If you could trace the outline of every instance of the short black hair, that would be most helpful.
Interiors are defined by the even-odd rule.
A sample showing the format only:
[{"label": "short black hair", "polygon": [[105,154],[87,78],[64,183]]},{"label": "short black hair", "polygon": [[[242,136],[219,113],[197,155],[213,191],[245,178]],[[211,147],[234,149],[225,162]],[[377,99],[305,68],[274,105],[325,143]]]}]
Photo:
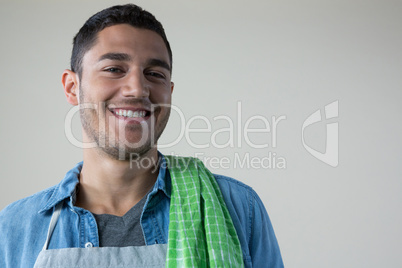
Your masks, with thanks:
[{"label": "short black hair", "polygon": [[127,4],[125,5],[117,5],[103,10],[97,13],[88,19],[73,39],[73,48],[71,58],[71,70],[77,73],[81,78],[82,72],[82,64],[83,58],[86,52],[91,49],[95,42],[99,32],[107,27],[119,24],[128,24],[137,28],[150,30],[155,32],[162,37],[168,51],[170,63],[170,72],[172,69],[172,52],[163,27],[161,23],[150,13],[140,7],[133,4]]}]

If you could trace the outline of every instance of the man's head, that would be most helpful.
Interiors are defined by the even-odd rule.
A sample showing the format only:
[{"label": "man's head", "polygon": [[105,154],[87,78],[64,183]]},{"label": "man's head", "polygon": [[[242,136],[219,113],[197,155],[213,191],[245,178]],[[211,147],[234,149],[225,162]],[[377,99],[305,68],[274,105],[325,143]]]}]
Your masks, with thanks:
[{"label": "man's head", "polygon": [[128,24],[136,28],[147,29],[155,32],[160,36],[161,36],[165,44],[169,54],[170,64],[170,69],[172,69],[172,52],[163,27],[162,25],[152,14],[133,4],[127,4],[125,5],[117,5],[103,10],[90,17],[81,28],[73,40],[73,47],[71,59],[71,70],[81,76],[82,74],[82,61],[85,54],[96,42],[98,33],[107,27],[119,24]]},{"label": "man's head", "polygon": [[80,115],[83,128],[84,142],[96,142],[97,152],[102,152],[115,159],[129,159],[132,154],[144,155],[151,150],[156,153],[156,143],[166,125],[170,112],[171,96],[174,84],[171,80],[171,68],[172,58],[170,48],[161,24],[149,13],[134,5],[112,7],[104,10],[91,17],[80,30],[75,38],[72,59],[72,70],[65,70],[62,80],[66,96],[69,103],[80,106]]}]

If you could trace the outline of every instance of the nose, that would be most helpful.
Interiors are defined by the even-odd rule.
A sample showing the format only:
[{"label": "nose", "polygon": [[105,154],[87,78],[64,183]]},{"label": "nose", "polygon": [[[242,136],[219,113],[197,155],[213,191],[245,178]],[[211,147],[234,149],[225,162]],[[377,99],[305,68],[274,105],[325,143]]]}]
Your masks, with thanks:
[{"label": "nose", "polygon": [[145,98],[149,97],[149,86],[141,70],[137,70],[131,72],[127,74],[125,79],[124,80],[124,84],[121,89],[122,95],[126,97]]}]

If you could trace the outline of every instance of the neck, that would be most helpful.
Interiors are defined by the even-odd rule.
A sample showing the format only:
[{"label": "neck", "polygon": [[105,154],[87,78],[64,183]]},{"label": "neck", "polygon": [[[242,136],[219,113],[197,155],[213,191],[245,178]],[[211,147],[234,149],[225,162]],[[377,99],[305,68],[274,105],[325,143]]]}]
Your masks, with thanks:
[{"label": "neck", "polygon": [[[156,148],[153,148],[144,155],[135,161],[116,160],[98,152],[99,148],[84,149],[84,164],[80,174],[79,191],[77,195],[76,205],[97,214],[109,214],[122,216],[144,197],[153,186],[157,178],[159,172],[158,163],[158,154]],[[139,164],[144,163],[144,165]]]}]

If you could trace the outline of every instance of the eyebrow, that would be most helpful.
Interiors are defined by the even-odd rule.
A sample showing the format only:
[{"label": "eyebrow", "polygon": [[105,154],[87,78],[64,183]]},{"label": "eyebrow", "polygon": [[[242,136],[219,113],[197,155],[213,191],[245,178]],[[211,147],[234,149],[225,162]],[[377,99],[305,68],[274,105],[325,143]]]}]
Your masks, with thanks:
[{"label": "eyebrow", "polygon": [[147,65],[152,66],[156,66],[161,67],[169,71],[169,72],[171,71],[171,67],[170,66],[166,61],[158,59],[150,59],[147,61]]},{"label": "eyebrow", "polygon": [[131,56],[125,53],[108,53],[101,56],[98,61],[99,62],[103,60],[109,60],[126,61],[131,61]]}]

